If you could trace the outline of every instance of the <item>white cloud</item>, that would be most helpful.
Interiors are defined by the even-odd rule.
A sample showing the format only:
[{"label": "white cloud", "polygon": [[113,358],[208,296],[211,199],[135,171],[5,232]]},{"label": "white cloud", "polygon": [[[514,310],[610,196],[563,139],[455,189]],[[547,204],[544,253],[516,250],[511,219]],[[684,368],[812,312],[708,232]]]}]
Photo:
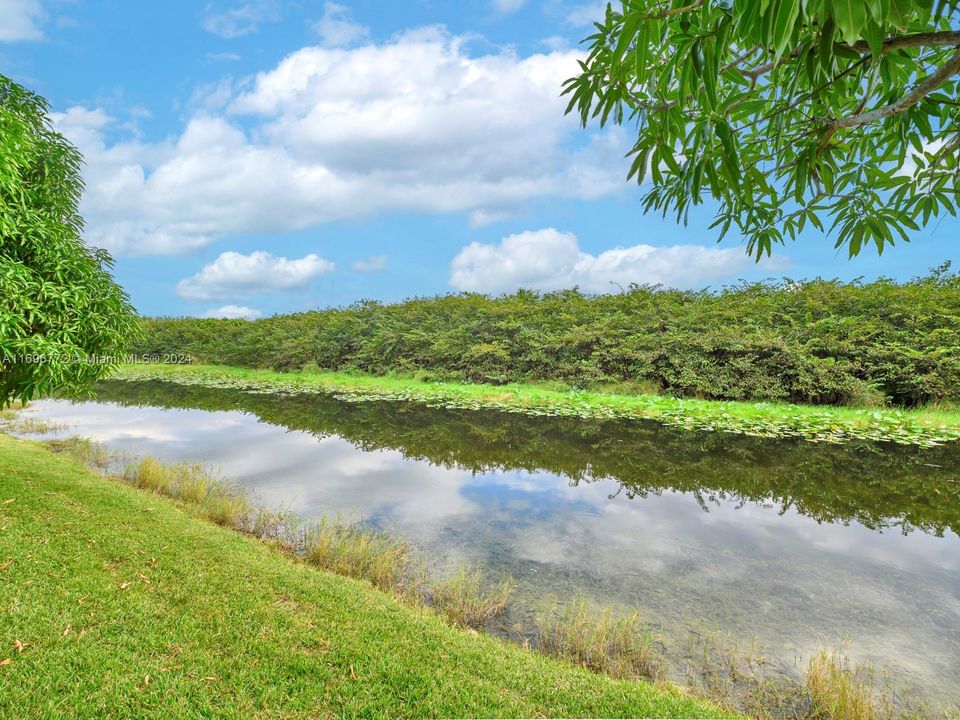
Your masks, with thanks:
[{"label": "white cloud", "polygon": [[357,260],[352,263],[353,270],[364,273],[371,273],[381,271],[387,267],[387,258],[384,254],[378,256],[374,256],[364,259]]},{"label": "white cloud", "polygon": [[209,52],[205,55],[207,59],[214,62],[236,62],[242,58],[238,53],[228,52]]},{"label": "white cloud", "polygon": [[541,39],[540,42],[543,46],[552,51],[567,51],[571,46],[569,39],[558,35],[553,35]]},{"label": "white cloud", "polygon": [[508,210],[491,211],[480,209],[472,212],[469,217],[469,226],[474,229],[511,219],[515,216],[515,213]]},{"label": "white cloud", "polygon": [[369,29],[351,20],[349,7],[335,2],[326,2],[324,6],[324,14],[322,18],[314,23],[312,27],[323,45],[327,47],[341,47],[348,46],[365,39],[369,36]]},{"label": "white cloud", "polygon": [[513,13],[521,9],[525,4],[527,0],[492,0],[492,2],[494,9],[498,14],[505,15]]},{"label": "white cloud", "polygon": [[918,154],[911,148],[908,153],[903,165],[897,169],[896,174],[913,178],[919,183],[929,182],[917,176],[921,165],[925,167],[929,163],[926,159],[926,155],[931,154],[935,154],[946,144],[946,140],[940,139],[927,142],[922,142],[920,156],[921,162],[919,165],[917,161]]},{"label": "white cloud", "polygon": [[230,305],[225,306],[207,311],[201,316],[205,318],[230,319],[237,319],[254,320],[262,317],[262,312],[256,309],[244,306]]},{"label": "white cloud", "polygon": [[80,208],[87,222],[87,242],[118,254],[183,253],[233,234],[280,234],[334,221],[394,212],[451,213],[482,211],[477,219],[516,211],[535,198],[592,198],[628,190],[622,158],[629,146],[628,132],[620,128],[585,134],[574,118],[563,116],[562,81],[576,71],[576,52],[566,51],[520,57],[508,50],[474,57],[467,52],[464,39],[433,27],[398,35],[386,44],[344,49],[310,47],[294,52],[271,70],[246,81],[225,80],[199,89],[191,103],[194,113],[179,136],[155,143],[126,140],[110,142],[116,130],[102,111],[73,108],[55,117],[58,129],[74,141],[84,154],[87,189]]},{"label": "white cloud", "polygon": [[[729,280],[737,273],[755,266],[741,248],[724,249],[698,245],[679,245],[660,247],[644,244],[617,248],[594,255],[581,251],[576,235],[548,228],[507,236],[498,245],[473,243],[463,248],[451,263],[450,285],[460,290],[498,294],[523,288],[544,291],[578,287],[585,292],[594,293],[616,292],[632,284],[662,284],[669,287],[687,289],[698,287],[710,281]],[[766,267],[775,266],[768,261]]]},{"label": "white cloud", "polygon": [[334,269],[334,264],[313,253],[295,260],[274,256],[267,252],[259,251],[246,255],[230,251],[223,253],[211,263],[205,266],[195,275],[180,281],[176,292],[183,298],[200,301],[232,299],[259,292],[279,292],[306,288],[316,278]]},{"label": "white cloud", "polygon": [[256,32],[262,23],[279,20],[280,15],[276,0],[253,0],[226,10],[218,11],[208,5],[201,24],[204,29],[214,34],[227,39],[232,39],[244,36]]},{"label": "white cloud", "polygon": [[580,4],[568,8],[566,12],[566,22],[575,27],[585,27],[592,26],[593,23],[602,21],[605,17],[607,1],[598,2],[594,1]]},{"label": "white cloud", "polygon": [[43,36],[41,25],[46,16],[40,0],[0,0],[0,42],[10,42],[40,40]]}]

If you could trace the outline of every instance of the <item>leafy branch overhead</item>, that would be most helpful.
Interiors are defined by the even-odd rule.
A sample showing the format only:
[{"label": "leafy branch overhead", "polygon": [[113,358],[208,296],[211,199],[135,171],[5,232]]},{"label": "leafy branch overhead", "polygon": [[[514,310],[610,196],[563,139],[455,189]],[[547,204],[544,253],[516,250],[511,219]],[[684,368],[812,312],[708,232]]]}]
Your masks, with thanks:
[{"label": "leafy branch overhead", "polygon": [[851,257],[871,242],[879,250],[945,214],[957,214],[960,143],[960,32],[956,0],[675,0],[627,0],[608,7],[594,34],[585,40],[590,50],[579,75],[566,81],[564,92],[585,126],[596,117],[600,123],[635,124],[638,133],[628,177],[652,180],[643,209],[674,214],[685,223],[691,207],[710,195],[720,204],[715,223],[721,238],[734,227],[757,257],[770,253],[773,244],[796,238],[807,225],[835,234],[837,247],[846,246]]}]

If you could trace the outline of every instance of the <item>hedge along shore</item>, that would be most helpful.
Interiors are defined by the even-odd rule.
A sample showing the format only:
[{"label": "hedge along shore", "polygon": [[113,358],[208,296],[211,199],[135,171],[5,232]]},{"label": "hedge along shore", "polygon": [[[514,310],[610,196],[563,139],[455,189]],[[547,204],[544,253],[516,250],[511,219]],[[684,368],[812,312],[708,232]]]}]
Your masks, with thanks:
[{"label": "hedge along shore", "polygon": [[142,334],[126,349],[132,354],[188,355],[198,362],[287,372],[305,370],[370,374],[412,373],[420,379],[445,382],[516,383],[561,383],[578,388],[608,392],[611,385],[631,386],[645,392],[698,399],[785,402],[856,407],[912,407],[960,402],[960,276],[946,264],[904,284],[885,279],[871,282],[824,280],[745,283],[717,290],[683,291],[632,285],[617,294],[585,295],[575,290],[542,293],[523,290],[496,297],[470,293],[414,298],[394,303],[363,301],[350,305],[248,320],[188,318],[141,318]]},{"label": "hedge along shore", "polygon": [[713,704],[687,696],[673,686],[617,680],[550,659],[496,639],[450,627],[430,611],[408,605],[366,583],[314,569],[262,541],[202,520],[185,504],[102,477],[69,457],[52,453],[40,443],[0,436],[0,717],[290,717],[531,717],[535,716],[732,717]]},{"label": "hedge along shore", "polygon": [[886,442],[927,447],[960,440],[960,411],[932,409],[866,409],[759,402],[696,400],[657,395],[625,395],[573,390],[558,390],[531,384],[495,385],[422,381],[398,376],[376,376],[326,372],[302,372],[290,373],[212,365],[150,363],[122,365],[113,372],[111,379],[134,381],[159,380],[189,385],[242,389],[254,392],[308,393],[331,393],[348,401],[389,400],[422,402],[428,405],[468,409],[486,408],[532,415],[580,417],[586,419],[625,418],[654,421],[689,430],[728,432],[768,438],[799,438],[808,441],[838,443],[853,440]]}]

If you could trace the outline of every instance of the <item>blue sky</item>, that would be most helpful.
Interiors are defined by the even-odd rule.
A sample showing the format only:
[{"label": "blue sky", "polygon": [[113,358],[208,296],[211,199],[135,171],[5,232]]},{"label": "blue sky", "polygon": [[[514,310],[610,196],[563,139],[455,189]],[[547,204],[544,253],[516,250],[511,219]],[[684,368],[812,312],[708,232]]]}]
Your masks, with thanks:
[{"label": "blue sky", "polygon": [[563,115],[558,84],[574,70],[578,44],[602,3],[582,0],[439,0],[318,2],[277,0],[148,3],[125,0],[0,0],[0,71],[49,98],[59,127],[85,154],[87,240],[114,253],[118,278],[143,314],[262,316],[371,298],[387,301],[460,290],[500,293],[524,286],[547,290],[575,285],[601,293],[635,282],[658,282],[677,287],[710,287],[765,277],[911,278],[946,260],[957,260],[960,223],[951,218],[918,233],[911,243],[849,260],[816,232],[781,248],[759,267],[744,256],[735,236],[716,246],[709,205],[698,210],[686,227],[640,212],[641,189],[624,182],[629,131],[582,129]]}]

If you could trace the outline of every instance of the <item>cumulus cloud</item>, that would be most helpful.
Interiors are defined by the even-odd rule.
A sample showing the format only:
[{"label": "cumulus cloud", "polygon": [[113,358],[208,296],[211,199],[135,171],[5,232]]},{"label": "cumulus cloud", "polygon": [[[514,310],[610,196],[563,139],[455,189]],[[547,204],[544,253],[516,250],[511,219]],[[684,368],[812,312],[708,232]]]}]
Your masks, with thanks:
[{"label": "cumulus cloud", "polygon": [[199,301],[232,299],[259,292],[277,292],[303,289],[309,286],[314,279],[334,269],[334,264],[313,253],[295,260],[274,256],[267,252],[259,251],[246,255],[231,251],[223,253],[211,263],[205,266],[196,274],[177,283],[177,293],[185,299]]},{"label": "cumulus cloud", "polygon": [[380,271],[386,268],[387,264],[387,258],[384,254],[378,256],[374,256],[364,259],[357,260],[352,263],[353,270],[364,273],[371,273]]},{"label": "cumulus cloud", "polygon": [[348,46],[365,39],[369,36],[369,30],[364,26],[353,21],[347,6],[334,2],[326,2],[324,6],[324,14],[322,18],[314,23],[312,27],[323,45],[327,47],[341,47]]},{"label": "cumulus cloud", "polygon": [[544,291],[552,291],[576,286],[588,293],[616,292],[630,284],[658,284],[681,289],[696,288],[708,282],[731,279],[736,273],[751,268],[754,262],[739,248],[722,248],[697,245],[679,245],[660,247],[644,244],[616,248],[594,255],[582,251],[575,235],[548,228],[507,236],[498,244],[472,243],[461,250],[451,263],[450,285],[460,290],[498,294],[523,288]]},{"label": "cumulus cloud", "polygon": [[205,318],[230,319],[237,319],[254,320],[262,317],[262,312],[256,309],[244,306],[230,305],[225,306],[207,311],[201,316]]},{"label": "cumulus cloud", "polygon": [[205,30],[226,39],[232,39],[244,36],[256,32],[262,23],[279,20],[280,15],[276,0],[252,0],[238,6],[223,10],[216,10],[213,6],[208,6],[201,24]]},{"label": "cumulus cloud", "polygon": [[345,49],[310,47],[294,52],[270,70],[245,81],[224,81],[203,89],[193,104],[194,112],[180,135],[158,143],[114,139],[117,130],[103,111],[75,108],[56,116],[57,127],[84,152],[87,189],[82,204],[89,243],[119,254],[188,252],[232,233],[286,233],[334,221],[394,212],[451,213],[480,211],[479,219],[521,209],[528,200],[547,197],[590,198],[626,190],[622,158],[630,143],[622,128],[584,135],[575,118],[564,117],[560,83],[576,71],[576,52],[560,51],[521,57],[508,50],[473,57],[462,38],[433,27],[404,33],[384,44]]},{"label": "cumulus cloud", "polygon": [[44,38],[41,26],[46,14],[40,0],[0,0],[0,42],[34,41]]}]

